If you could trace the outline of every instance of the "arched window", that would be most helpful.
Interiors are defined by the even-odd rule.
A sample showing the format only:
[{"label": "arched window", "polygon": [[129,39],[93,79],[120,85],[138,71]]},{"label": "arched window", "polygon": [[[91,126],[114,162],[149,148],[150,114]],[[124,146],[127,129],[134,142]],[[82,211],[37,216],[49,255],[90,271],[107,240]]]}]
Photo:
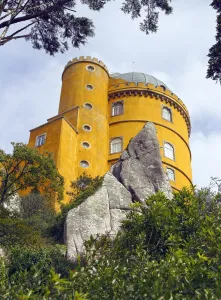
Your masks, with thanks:
[{"label": "arched window", "polygon": [[122,150],[122,138],[115,138],[111,140],[110,147],[110,152],[111,154],[121,152]]},{"label": "arched window", "polygon": [[169,180],[175,181],[175,173],[173,169],[169,168],[167,168],[166,171],[167,176]]},{"label": "arched window", "polygon": [[167,107],[163,107],[162,112],[163,118],[168,121],[172,122],[172,114],[171,109]]},{"label": "arched window", "polygon": [[165,157],[170,158],[168,159],[174,160],[175,158],[174,149],[173,145],[172,145],[169,143],[165,142],[164,145],[164,153]]},{"label": "arched window", "polygon": [[119,101],[112,104],[112,116],[120,115],[123,114],[123,102],[121,101]]}]

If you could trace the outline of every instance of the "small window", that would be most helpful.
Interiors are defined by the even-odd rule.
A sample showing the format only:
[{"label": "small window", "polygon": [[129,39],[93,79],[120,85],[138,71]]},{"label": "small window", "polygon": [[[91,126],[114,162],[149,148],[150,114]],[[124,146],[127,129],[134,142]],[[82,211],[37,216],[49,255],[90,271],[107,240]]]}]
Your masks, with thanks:
[{"label": "small window", "polygon": [[171,122],[172,122],[172,114],[171,109],[167,107],[163,107],[162,112],[163,118],[168,121]]},{"label": "small window", "polygon": [[85,160],[83,160],[80,162],[80,166],[84,168],[88,168],[89,167],[89,163]]},{"label": "small window", "polygon": [[83,142],[82,145],[83,148],[90,148],[90,143],[86,142]]},{"label": "small window", "polygon": [[168,159],[174,160],[175,158],[174,152],[174,148],[173,145],[172,145],[169,143],[165,142],[164,145],[164,153],[165,157],[170,158]]},{"label": "small window", "polygon": [[83,130],[87,131],[91,131],[91,126],[87,125],[83,125]]},{"label": "small window", "polygon": [[121,152],[122,150],[122,138],[115,138],[111,140],[110,147],[110,152],[111,154]]},{"label": "small window", "polygon": [[87,90],[93,90],[93,86],[89,84],[86,85]]},{"label": "small window", "polygon": [[113,103],[112,104],[112,116],[120,115],[123,114],[123,102],[121,101]]},{"label": "small window", "polygon": [[36,139],[36,147],[38,147],[44,144],[46,139],[46,134],[41,134],[43,135],[39,135]]},{"label": "small window", "polygon": [[86,108],[90,110],[94,107],[89,103],[85,103],[84,106]]},{"label": "small window", "polygon": [[167,176],[169,180],[174,181],[175,181],[175,173],[173,169],[169,168],[167,168],[166,171]]},{"label": "small window", "polygon": [[95,71],[95,69],[92,65],[88,65],[86,68],[87,70],[91,72]]}]

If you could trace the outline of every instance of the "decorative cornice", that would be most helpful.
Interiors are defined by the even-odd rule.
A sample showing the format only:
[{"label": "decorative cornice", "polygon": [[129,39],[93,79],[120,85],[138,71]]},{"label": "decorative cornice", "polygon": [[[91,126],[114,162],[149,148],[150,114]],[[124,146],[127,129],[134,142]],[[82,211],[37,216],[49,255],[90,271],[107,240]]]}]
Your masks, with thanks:
[{"label": "decorative cornice", "polygon": [[108,100],[122,97],[135,96],[141,96],[155,98],[156,100],[160,100],[162,102],[168,103],[180,112],[180,113],[183,117],[187,125],[189,137],[191,133],[191,126],[189,114],[186,108],[181,104],[171,97],[167,95],[162,95],[162,94],[152,90],[144,89],[132,89],[127,89],[110,92],[108,96]]}]

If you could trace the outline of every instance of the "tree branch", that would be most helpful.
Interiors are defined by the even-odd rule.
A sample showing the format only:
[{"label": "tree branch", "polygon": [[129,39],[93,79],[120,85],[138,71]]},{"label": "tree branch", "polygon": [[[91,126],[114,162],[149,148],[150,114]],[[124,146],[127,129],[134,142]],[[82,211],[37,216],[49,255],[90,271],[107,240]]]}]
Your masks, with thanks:
[{"label": "tree branch", "polygon": [[[61,7],[61,5],[56,4],[43,11],[41,11],[37,13],[15,18],[10,22],[10,26],[11,24],[15,24],[21,22],[26,21],[37,18],[38,17],[46,16],[50,13],[58,9],[58,7]],[[5,21],[1,23],[0,24],[0,28],[4,28],[4,27],[8,26],[9,22],[10,21]]]}]

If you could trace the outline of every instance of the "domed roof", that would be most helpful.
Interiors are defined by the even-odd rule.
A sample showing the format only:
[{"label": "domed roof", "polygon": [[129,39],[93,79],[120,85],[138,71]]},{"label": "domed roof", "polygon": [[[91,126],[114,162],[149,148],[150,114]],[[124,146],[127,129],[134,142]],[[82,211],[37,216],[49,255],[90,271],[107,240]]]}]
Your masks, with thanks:
[{"label": "domed roof", "polygon": [[133,82],[137,83],[140,82],[147,84],[149,83],[154,85],[155,86],[162,86],[169,90],[169,88],[160,80],[151,75],[143,73],[137,72],[130,72],[126,73],[114,73],[109,75],[113,78],[120,78],[125,80],[129,82]]}]

